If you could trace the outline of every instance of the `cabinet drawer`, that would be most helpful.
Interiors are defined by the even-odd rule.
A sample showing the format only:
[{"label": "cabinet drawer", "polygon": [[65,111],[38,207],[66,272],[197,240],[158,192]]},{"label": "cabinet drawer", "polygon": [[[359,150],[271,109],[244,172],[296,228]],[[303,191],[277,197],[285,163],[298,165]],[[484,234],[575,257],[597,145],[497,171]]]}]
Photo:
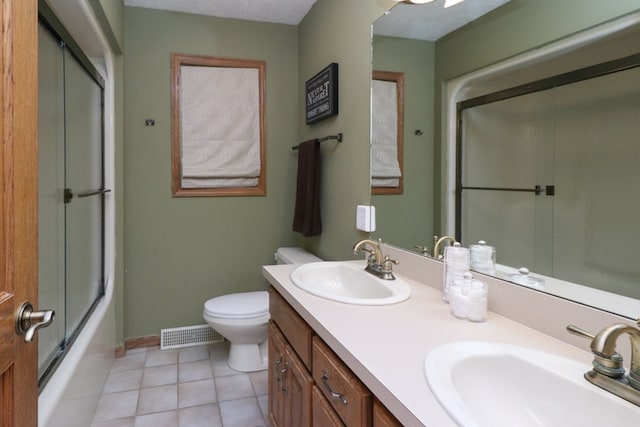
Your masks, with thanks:
[{"label": "cabinet drawer", "polygon": [[372,396],[368,389],[319,337],[313,336],[313,378],[324,395],[341,419],[346,426],[371,426]]},{"label": "cabinet drawer", "polygon": [[277,325],[305,366],[310,370],[311,364],[311,340],[313,332],[310,327],[295,311],[272,286],[269,290],[270,296],[269,301],[271,318]]}]

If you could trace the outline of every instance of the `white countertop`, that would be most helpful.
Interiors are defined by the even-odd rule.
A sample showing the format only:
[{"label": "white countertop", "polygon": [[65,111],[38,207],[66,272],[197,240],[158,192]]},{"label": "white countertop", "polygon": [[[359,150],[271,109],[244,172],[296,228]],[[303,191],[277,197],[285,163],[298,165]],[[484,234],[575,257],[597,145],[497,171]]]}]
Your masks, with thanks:
[{"label": "white countertop", "polygon": [[[405,302],[387,306],[356,306],[330,301],[310,294],[296,287],[290,280],[290,273],[297,265],[263,266],[263,274],[268,280],[386,407],[406,426],[448,427],[456,425],[433,395],[426,381],[423,368],[425,356],[433,349],[443,344],[455,341],[484,341],[508,343],[552,353],[585,363],[586,368],[591,364],[592,356],[590,352],[583,350],[491,312],[486,322],[474,323],[454,318],[449,312],[449,307],[441,298],[441,294],[433,282],[429,286],[396,272],[396,276],[408,282],[412,289],[412,296]],[[361,264],[364,269],[365,261],[346,261]],[[432,277],[439,279],[436,273]]]}]

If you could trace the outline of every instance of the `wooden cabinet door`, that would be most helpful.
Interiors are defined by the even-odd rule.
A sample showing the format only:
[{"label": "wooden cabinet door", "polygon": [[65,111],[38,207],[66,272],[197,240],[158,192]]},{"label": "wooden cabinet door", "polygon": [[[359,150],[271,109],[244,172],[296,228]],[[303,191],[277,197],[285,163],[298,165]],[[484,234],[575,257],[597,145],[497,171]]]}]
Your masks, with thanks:
[{"label": "wooden cabinet door", "polygon": [[290,427],[311,427],[311,392],[313,384],[313,379],[300,360],[289,345],[285,350],[286,354],[285,361],[286,377],[285,420],[285,426]]},{"label": "wooden cabinet door", "polygon": [[283,382],[283,370],[285,366],[285,354],[286,342],[284,337],[274,323],[270,321],[269,326],[268,370],[268,399],[269,417],[273,427],[284,426],[284,404],[285,396],[283,392],[285,385]]},{"label": "wooden cabinet door", "polygon": [[327,401],[318,387],[314,385],[312,392],[312,421],[314,426],[325,427],[344,427],[344,425],[331,406]]},{"label": "wooden cabinet door", "polygon": [[374,399],[373,404],[373,427],[402,427],[402,424],[390,413],[388,409],[381,404],[377,399]]},{"label": "wooden cabinet door", "polygon": [[0,122],[0,367],[0,427],[36,427],[38,391],[37,378],[37,338],[28,344],[16,334],[15,320],[18,309],[24,301],[38,302],[37,235],[38,161],[37,142],[37,87],[37,0],[0,0],[0,22],[3,28],[0,49],[0,101],[1,105]]}]

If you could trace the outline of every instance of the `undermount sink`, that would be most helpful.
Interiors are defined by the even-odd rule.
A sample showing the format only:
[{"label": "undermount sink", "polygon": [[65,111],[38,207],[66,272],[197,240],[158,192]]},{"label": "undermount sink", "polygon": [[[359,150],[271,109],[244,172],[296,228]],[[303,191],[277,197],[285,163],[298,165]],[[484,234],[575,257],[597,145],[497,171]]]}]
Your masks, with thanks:
[{"label": "undermount sink", "polygon": [[475,427],[584,426],[637,426],[640,421],[640,408],[587,382],[582,375],[592,367],[582,363],[548,353],[505,344],[481,342],[457,342],[438,347],[425,357],[425,374],[428,384],[439,402],[449,414],[460,426]]},{"label": "undermount sink", "polygon": [[363,266],[359,264],[340,262],[318,262],[300,265],[291,274],[291,279],[296,286],[316,296],[343,303],[359,305],[388,305],[398,303],[406,300],[410,297],[411,291],[409,284],[399,278],[392,280],[383,280],[365,271]]}]

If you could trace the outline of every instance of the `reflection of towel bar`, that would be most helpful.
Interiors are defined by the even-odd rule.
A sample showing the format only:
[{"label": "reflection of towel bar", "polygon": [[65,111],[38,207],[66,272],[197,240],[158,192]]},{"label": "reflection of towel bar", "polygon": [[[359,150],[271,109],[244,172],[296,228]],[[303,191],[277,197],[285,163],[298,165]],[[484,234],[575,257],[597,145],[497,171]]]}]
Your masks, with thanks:
[{"label": "reflection of towel bar", "polygon": [[[335,135],[330,135],[322,138],[318,138],[316,141],[321,142],[329,140],[337,140],[338,142],[342,142],[343,138],[343,133],[339,133]],[[299,145],[292,147],[292,150],[297,150],[299,149]]]}]

